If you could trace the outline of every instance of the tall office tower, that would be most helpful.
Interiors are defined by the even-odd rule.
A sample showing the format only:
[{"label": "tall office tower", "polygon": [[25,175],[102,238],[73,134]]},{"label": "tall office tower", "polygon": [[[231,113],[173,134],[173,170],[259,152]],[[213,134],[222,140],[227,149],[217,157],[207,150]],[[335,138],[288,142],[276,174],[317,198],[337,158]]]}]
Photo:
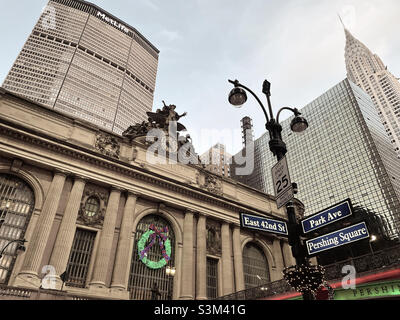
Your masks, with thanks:
[{"label": "tall office tower", "polygon": [[[352,200],[354,206],[359,206],[372,212],[383,221],[384,235],[391,239],[399,238],[400,222],[400,164],[387,136],[371,98],[361,89],[350,81],[346,79],[303,108],[301,112],[309,123],[309,127],[301,136],[290,131],[290,124],[293,117],[282,122],[282,137],[287,145],[287,156],[291,180],[297,183],[299,188],[298,198],[305,204],[305,215],[311,215],[348,198]],[[269,150],[269,134],[267,133],[255,141],[254,172],[250,176],[237,177],[235,167],[231,167],[231,177],[243,182],[247,182],[253,187],[270,194],[274,193],[270,169],[277,163],[276,159]]]},{"label": "tall office tower", "polygon": [[243,118],[242,118],[241,122],[242,136],[242,142],[244,147],[254,142],[254,138],[253,123],[251,118],[247,116]]},{"label": "tall office tower", "polygon": [[358,40],[345,28],[346,41],[345,56],[346,66],[348,79],[356,84],[370,95],[378,110],[381,120],[384,125],[399,159],[400,159],[400,83],[396,77],[390,73],[381,60],[377,55],[372,53],[365,45]]},{"label": "tall office tower", "polygon": [[200,158],[201,162],[206,165],[207,169],[212,172],[225,177],[230,177],[230,164],[232,156],[226,152],[226,149],[224,145],[220,143],[218,143],[201,155]]},{"label": "tall office tower", "polygon": [[17,58],[3,84],[5,89],[53,109],[90,122],[104,129],[120,134],[134,123],[147,120],[146,112],[152,110],[153,98],[157,72],[159,51],[145,38],[137,30],[93,4],[79,0],[50,0]]}]

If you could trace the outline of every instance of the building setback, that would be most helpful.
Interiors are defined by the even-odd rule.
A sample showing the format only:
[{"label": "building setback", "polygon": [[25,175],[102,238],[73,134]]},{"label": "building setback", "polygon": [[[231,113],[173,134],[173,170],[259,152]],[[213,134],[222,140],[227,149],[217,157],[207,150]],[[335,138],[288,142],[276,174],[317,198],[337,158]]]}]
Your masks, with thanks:
[{"label": "building setback", "polygon": [[400,83],[396,77],[392,74],[377,55],[372,53],[363,43],[358,40],[345,28],[346,41],[345,54],[345,59],[348,79],[356,84],[370,95],[377,109],[382,122],[399,159],[400,159]]},{"label": "building setback", "polygon": [[120,134],[133,123],[147,120],[146,112],[152,110],[159,51],[145,38],[137,30],[93,4],[79,0],[50,0],[21,51],[5,80],[2,86],[7,90],[47,107],[90,122],[104,129]]},{"label": "building setback", "polygon": [[[388,138],[371,98],[361,89],[350,81],[346,79],[303,108],[301,112],[309,123],[309,128],[301,135],[297,135],[289,130],[292,117],[282,122],[283,131],[282,136],[288,148],[287,155],[291,180],[298,183],[299,191],[298,197],[305,205],[305,215],[313,214],[345,199],[350,198],[355,206],[360,206],[375,213],[384,220],[384,235],[392,239],[398,238],[400,226],[400,164]],[[271,176],[271,169],[276,162],[269,150],[269,135],[265,134],[255,141],[254,170],[252,174],[247,176],[236,176],[235,163],[231,169],[232,177],[255,188],[268,193],[274,194]]]},{"label": "building setback", "polygon": [[206,168],[212,172],[225,177],[230,177],[230,164],[232,156],[226,152],[226,147],[222,144],[218,143],[211,148],[200,156],[201,162],[206,165]]}]

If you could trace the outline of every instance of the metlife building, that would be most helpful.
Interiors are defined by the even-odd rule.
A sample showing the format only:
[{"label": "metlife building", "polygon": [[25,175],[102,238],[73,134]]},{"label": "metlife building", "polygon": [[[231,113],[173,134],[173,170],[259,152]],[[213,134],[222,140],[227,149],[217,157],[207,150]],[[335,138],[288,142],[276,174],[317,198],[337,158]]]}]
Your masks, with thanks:
[{"label": "metlife building", "polygon": [[76,0],[50,0],[17,58],[3,84],[4,89],[47,107],[79,119],[87,121],[106,130],[120,134],[133,124],[147,120],[146,112],[152,109],[158,62],[159,50],[134,28],[95,5],[86,1]]},{"label": "metlife building", "polygon": [[[393,240],[398,240],[400,227],[400,162],[397,158],[371,99],[365,92],[350,81],[345,79],[300,110],[309,123],[309,127],[301,136],[290,131],[291,118],[282,122],[282,137],[288,148],[287,158],[291,180],[298,184],[299,193],[295,196],[305,204],[305,216],[310,216],[346,199],[351,199],[353,206],[374,217],[378,225],[373,230],[379,229],[384,237]],[[254,173],[248,176],[237,176],[235,166],[231,167],[231,177],[269,194],[274,193],[270,169],[277,163],[269,149],[269,136],[267,132],[255,142],[254,165]]]}]

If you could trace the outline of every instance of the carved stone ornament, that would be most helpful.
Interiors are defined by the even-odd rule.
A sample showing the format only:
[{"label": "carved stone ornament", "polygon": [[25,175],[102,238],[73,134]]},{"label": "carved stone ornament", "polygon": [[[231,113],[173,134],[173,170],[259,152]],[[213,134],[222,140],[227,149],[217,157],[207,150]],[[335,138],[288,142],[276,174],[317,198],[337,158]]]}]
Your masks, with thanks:
[{"label": "carved stone ornament", "polygon": [[221,240],[221,229],[219,224],[211,221],[207,224],[206,229],[207,234],[206,235],[206,241],[207,253],[214,255],[221,255],[222,251]]},{"label": "carved stone ornament", "polygon": [[96,136],[95,149],[101,153],[108,156],[118,159],[119,159],[120,155],[120,145],[115,137],[99,132]]},{"label": "carved stone ornament", "polygon": [[101,225],[103,222],[106,210],[107,204],[107,193],[101,192],[94,190],[89,189],[84,192],[81,203],[78,217],[78,221],[79,221],[88,226]]},{"label": "carved stone ornament", "polygon": [[197,181],[200,188],[204,189],[209,192],[218,195],[223,195],[222,186],[222,180],[216,176],[208,173],[204,171],[203,174],[205,175],[201,175],[197,177]]}]

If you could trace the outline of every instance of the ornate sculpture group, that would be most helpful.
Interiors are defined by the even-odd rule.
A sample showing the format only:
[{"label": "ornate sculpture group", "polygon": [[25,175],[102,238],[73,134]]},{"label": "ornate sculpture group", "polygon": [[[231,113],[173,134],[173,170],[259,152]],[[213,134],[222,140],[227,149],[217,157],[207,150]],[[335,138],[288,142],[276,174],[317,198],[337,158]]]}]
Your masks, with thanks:
[{"label": "ornate sculpture group", "polygon": [[[144,121],[140,123],[130,126],[126,131],[122,133],[122,136],[132,141],[137,138],[142,137],[146,137],[146,142],[149,143],[160,140],[162,145],[165,145],[165,151],[172,153],[177,153],[181,148],[185,146],[184,151],[187,157],[194,159],[192,163],[202,164],[199,157],[194,151],[194,148],[192,144],[192,140],[189,134],[185,136],[180,135],[180,131],[186,131],[186,127],[177,121],[188,114],[186,112],[180,115],[175,111],[176,107],[175,105],[168,105],[163,101],[164,105],[162,109],[157,109],[156,112],[147,112],[148,117],[148,121]],[[162,130],[162,133],[152,132],[153,129]]]},{"label": "ornate sculpture group", "polygon": [[147,135],[148,132],[153,129],[161,129],[167,131],[171,123],[174,122],[176,123],[176,132],[186,131],[186,127],[177,121],[188,114],[186,112],[180,115],[175,111],[176,107],[175,105],[166,105],[164,101],[163,102],[164,105],[162,109],[157,109],[156,112],[147,112],[148,118],[148,122],[144,121],[140,123],[131,126],[124,132],[123,132],[122,136],[131,139],[131,140],[137,137]]}]

